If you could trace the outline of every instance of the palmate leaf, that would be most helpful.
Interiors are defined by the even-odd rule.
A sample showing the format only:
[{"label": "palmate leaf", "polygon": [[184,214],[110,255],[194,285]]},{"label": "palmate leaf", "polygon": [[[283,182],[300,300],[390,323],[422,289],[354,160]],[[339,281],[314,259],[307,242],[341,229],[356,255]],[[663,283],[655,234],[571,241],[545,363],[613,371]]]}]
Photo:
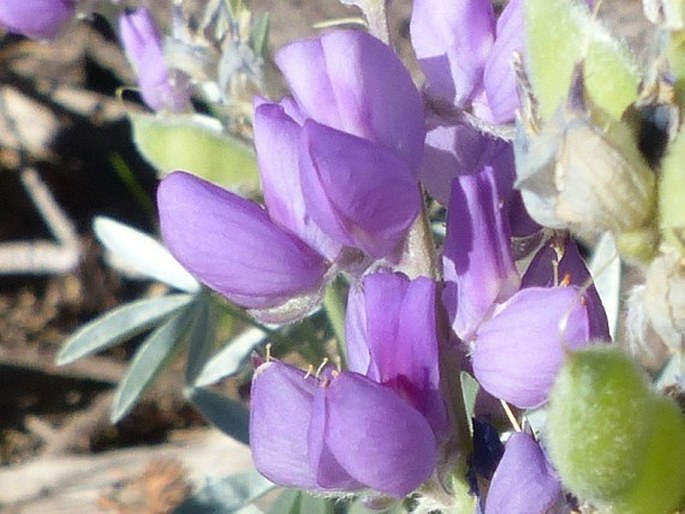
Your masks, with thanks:
[{"label": "palmate leaf", "polygon": [[215,118],[197,115],[175,115],[171,117],[144,115],[131,115],[130,119],[133,127],[133,140],[141,154],[157,169],[161,178],[172,170],[185,170],[234,191],[248,194],[258,190],[259,181],[255,154],[246,144],[224,132],[220,124]]},{"label": "palmate leaf", "polygon": [[[185,501],[175,510],[173,514],[247,514],[251,503],[255,501],[275,487],[276,486],[256,471],[251,471],[228,476],[219,480],[212,481],[199,491]],[[255,506],[254,512],[261,512]]]},{"label": "palmate leaf", "polygon": [[159,241],[140,231],[109,218],[103,217],[96,217],[93,223],[93,229],[99,241],[110,251],[132,268],[146,276],[160,281],[185,292],[194,293],[200,289],[200,285],[190,274],[170,253]]},{"label": "palmate leaf", "polygon": [[126,375],[117,387],[111,414],[111,422],[116,423],[131,410],[141,395],[152,382],[157,375],[171,359],[181,347],[197,313],[196,305],[189,305],[150,334],[137,351],[133,359]]},{"label": "palmate leaf", "polygon": [[263,342],[268,335],[266,332],[257,327],[250,327],[233,339],[223,348],[208,360],[198,375],[193,382],[196,387],[201,387],[213,384],[222,379],[238,373],[256,346]]},{"label": "palmate leaf", "polygon": [[86,356],[112,347],[146,330],[159,323],[190,303],[195,296],[188,294],[178,294],[155,298],[138,300],[117,308],[83,326],[69,338],[59,353],[56,360],[58,365],[64,365]]},{"label": "palmate leaf", "polygon": [[200,411],[205,418],[212,423],[223,432],[236,440],[245,444],[249,444],[249,410],[241,403],[204,388],[191,388],[186,389],[185,395]]},{"label": "palmate leaf", "polygon": [[218,313],[216,304],[212,300],[212,295],[207,291],[202,294],[198,295],[196,302],[196,314],[190,331],[189,338],[187,361],[186,366],[186,381],[189,383],[194,383],[197,377],[201,372],[213,350],[216,337]]}]

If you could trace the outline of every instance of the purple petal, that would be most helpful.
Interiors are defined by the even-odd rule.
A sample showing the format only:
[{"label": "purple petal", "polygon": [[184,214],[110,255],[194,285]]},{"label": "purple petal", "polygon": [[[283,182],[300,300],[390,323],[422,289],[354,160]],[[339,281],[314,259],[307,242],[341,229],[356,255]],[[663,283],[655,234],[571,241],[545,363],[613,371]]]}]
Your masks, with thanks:
[{"label": "purple petal", "polygon": [[472,358],[474,374],[482,386],[491,394],[521,408],[532,408],[544,403],[557,372],[563,361],[564,350],[582,347],[589,342],[588,314],[577,287],[542,288],[534,287],[521,290],[507,301],[492,318],[482,323],[478,331]]},{"label": "purple petal", "polygon": [[391,253],[400,243],[419,212],[422,201],[416,181],[407,167],[396,155],[380,146],[363,139],[332,129],[309,120],[305,123],[300,149],[300,177],[306,206],[311,218],[332,238],[342,244],[359,249],[374,258],[382,258]]},{"label": "purple petal", "polygon": [[492,115],[492,121],[496,123],[508,123],[514,120],[516,110],[520,105],[515,75],[513,69],[513,62],[514,52],[523,52],[525,32],[522,0],[510,0],[497,22],[497,32],[496,39],[484,70],[484,84],[489,108]]},{"label": "purple petal", "polygon": [[496,304],[505,301],[518,290],[519,278],[512,255],[508,225],[502,212],[501,201],[492,168],[486,166],[479,174],[459,176],[453,183],[447,218],[447,233],[443,250],[444,275],[446,283],[443,295],[443,301],[456,333],[463,341],[471,339],[480,323],[490,315]]},{"label": "purple petal", "polygon": [[187,92],[173,84],[164,56],[160,34],[150,12],[145,8],[141,8],[134,11],[122,14],[119,19],[119,26],[121,38],[127,57],[132,64],[138,76],[138,82],[143,100],[153,110],[169,109],[173,111],[182,111],[187,107],[189,100]]},{"label": "purple petal", "polygon": [[167,176],[161,183],[158,190],[158,203],[162,236],[171,253],[198,279],[236,303],[251,308],[274,307],[293,297],[318,291],[321,287],[326,268],[322,258],[298,239],[272,223],[265,210],[256,204],[185,172],[176,172]]},{"label": "purple petal", "polygon": [[256,370],[252,381],[250,411],[250,446],[255,467],[265,476],[279,485],[309,489],[319,489],[315,477],[309,466],[307,433],[315,394],[319,388],[317,379],[312,376],[305,378],[304,372],[277,361],[271,361],[262,365]]},{"label": "purple petal", "polygon": [[448,203],[453,179],[460,175],[476,173],[487,165],[494,167],[501,197],[507,202],[512,190],[515,174],[513,150],[510,144],[502,140],[485,135],[470,125],[458,124],[454,125],[439,125],[429,131],[426,140],[425,157],[421,173],[421,180],[430,195],[444,205]]},{"label": "purple petal", "polygon": [[255,143],[264,199],[270,216],[274,222],[299,236],[304,241],[333,262],[340,251],[341,245],[330,239],[311,219],[306,209],[301,187],[298,160],[299,141],[302,129],[292,118],[287,115],[283,107],[276,104],[264,103],[255,109],[254,121]]},{"label": "purple petal", "polygon": [[492,480],[486,502],[485,514],[518,514],[545,513],[552,512],[558,502],[563,501],[561,486],[551,470],[541,449],[531,436],[525,433],[518,432],[511,435],[506,444],[504,455],[496,471]]},{"label": "purple petal", "polygon": [[285,77],[296,100],[305,115],[320,123],[378,143],[398,153],[416,174],[421,161],[425,134],[422,102],[409,74],[399,59],[389,47],[364,31],[338,30],[327,33],[316,39],[301,41],[289,45],[277,52],[275,59]]},{"label": "purple petal", "polygon": [[427,81],[428,93],[432,96],[447,100],[461,109],[481,90],[484,67],[494,41],[495,25],[495,17],[491,0],[414,0],[411,22],[411,39],[418,59]]},{"label": "purple petal", "polygon": [[392,388],[404,397],[428,419],[437,435],[444,435],[447,430],[447,416],[440,389],[440,384],[435,306],[435,282],[422,277],[411,281],[402,274],[375,273],[366,276],[360,286],[351,288],[348,304],[347,328],[348,364],[349,368]]},{"label": "purple petal", "polygon": [[[552,287],[561,282],[581,288],[588,286],[583,295],[589,318],[589,338],[605,341],[611,341],[607,317],[598,293],[576,243],[569,237],[562,238],[555,238],[542,247],[531,261],[522,279],[522,287]],[[561,260],[557,252],[561,253]]]},{"label": "purple petal", "polygon": [[50,39],[56,36],[59,30],[65,22],[75,15],[75,0],[2,0],[0,4],[0,24],[11,32],[24,35],[36,39]]},{"label": "purple petal", "polygon": [[311,420],[307,436],[310,468],[314,471],[318,486],[324,489],[335,490],[353,490],[363,488],[364,485],[353,479],[337,460],[331,451],[326,440],[327,425],[326,398],[325,388],[321,387],[314,398]]},{"label": "purple petal", "polygon": [[356,480],[374,489],[394,497],[403,498],[429,478],[435,468],[437,460],[436,441],[430,426],[423,416],[391,390],[357,374],[347,372],[335,377],[325,391],[326,427],[326,441],[332,453],[344,469]]}]

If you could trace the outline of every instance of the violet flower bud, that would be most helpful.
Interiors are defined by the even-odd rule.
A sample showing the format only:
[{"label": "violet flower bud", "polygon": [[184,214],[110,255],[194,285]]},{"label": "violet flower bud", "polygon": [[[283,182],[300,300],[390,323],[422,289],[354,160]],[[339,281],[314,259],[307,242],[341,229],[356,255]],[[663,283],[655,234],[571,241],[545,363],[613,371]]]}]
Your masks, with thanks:
[{"label": "violet flower bud", "polygon": [[264,200],[271,218],[275,223],[297,235],[310,246],[333,262],[340,253],[342,245],[332,239],[314,222],[306,208],[301,185],[298,156],[302,127],[287,114],[296,106],[290,105],[284,100],[281,104],[263,103],[255,108],[254,119],[255,144]]},{"label": "violet flower bud", "polygon": [[349,491],[368,487],[399,499],[413,491],[431,475],[437,462],[437,448],[435,438],[429,424],[421,414],[392,390],[356,373],[348,372],[333,372],[324,377],[309,375],[277,361],[270,361],[260,366],[255,373],[252,384],[250,422],[250,441],[254,463],[258,470],[275,483],[316,491]]},{"label": "violet flower bud", "polygon": [[150,11],[145,7],[122,14],[119,19],[119,27],[121,40],[126,54],[138,76],[138,83],[143,100],[151,109],[156,110],[168,109],[174,111],[182,111],[188,106],[189,102],[188,92],[174,83],[165,60],[161,37]]},{"label": "violet flower bud", "polygon": [[13,33],[21,34],[34,39],[50,39],[56,36],[60,28],[71,18],[75,15],[75,0],[0,0],[0,25]]},{"label": "violet flower bud", "polygon": [[583,297],[589,317],[589,336],[591,340],[611,341],[607,317],[598,292],[592,282],[592,278],[584,262],[576,243],[569,236],[561,237],[557,236],[547,244],[543,246],[533,258],[522,278],[522,288],[533,287],[553,287],[562,283],[579,287],[586,288]]},{"label": "violet flower bud", "polygon": [[554,512],[554,508],[563,501],[561,486],[539,445],[530,435],[522,432],[518,432],[511,435],[505,446],[504,454],[494,474],[486,501],[485,514],[541,514]]},{"label": "violet flower bud", "polygon": [[491,0],[414,0],[410,27],[412,43],[423,72],[426,77],[428,95],[445,100],[459,108],[465,108],[483,88],[483,72],[495,39],[495,16]]},{"label": "violet flower bud", "polygon": [[563,363],[565,350],[579,348],[589,343],[589,323],[587,309],[577,288],[573,286],[546,288],[533,287],[521,290],[498,308],[493,317],[483,322],[478,330],[472,355],[473,371],[481,386],[492,395],[521,408],[530,408],[538,406],[545,402],[557,372]]},{"label": "violet flower bud", "polygon": [[[520,105],[516,79],[513,66],[514,54],[523,50],[524,46],[525,32],[523,10],[523,4],[521,0],[509,0],[497,21],[496,38],[484,70],[484,85],[489,113],[489,121],[496,123],[508,123],[514,120],[516,111]],[[477,115],[479,110],[474,105],[474,110]]]},{"label": "violet flower bud", "polygon": [[333,239],[346,246],[357,248],[373,258],[383,258],[392,253],[403,239],[420,210],[422,201],[416,179],[406,164],[393,152],[373,142],[322,125],[308,119],[304,124],[299,153],[300,178],[307,212],[314,222]]},{"label": "violet flower bud", "polygon": [[435,298],[436,292],[435,282],[424,277],[411,280],[399,273],[375,273],[365,276],[360,284],[351,287],[347,306],[346,333],[349,369],[362,374],[397,391],[428,419],[438,438],[447,435],[448,425],[446,410],[440,389],[440,380]]},{"label": "violet flower bud", "polygon": [[423,103],[410,75],[392,49],[366,32],[351,30],[335,30],[314,39],[298,41],[278,50],[275,61],[287,80],[291,91],[304,117],[379,144],[396,153],[416,176],[422,159],[425,134]]},{"label": "violet flower bud", "polygon": [[486,122],[500,124],[512,122],[519,104],[513,65],[514,53],[523,51],[524,45],[523,13],[520,0],[510,0],[495,25],[495,15],[491,0],[416,0],[414,4],[411,22],[412,43],[427,81],[427,94],[442,103],[448,103],[461,110],[469,110]]},{"label": "violet flower bud", "polygon": [[160,183],[157,195],[162,237],[172,254],[194,275],[202,282],[241,306],[261,309],[280,305],[293,297],[316,293],[321,289],[327,268],[323,258],[295,236],[274,224],[265,210],[256,204],[208,182],[184,172],[173,172]]},{"label": "violet flower bud", "polygon": [[472,338],[480,325],[492,312],[496,304],[505,301],[519,289],[519,277],[512,256],[508,224],[502,212],[500,199],[492,168],[486,165],[478,174],[457,177],[454,181],[447,217],[447,233],[443,250],[444,275],[446,283],[442,298],[456,334],[466,341]]}]

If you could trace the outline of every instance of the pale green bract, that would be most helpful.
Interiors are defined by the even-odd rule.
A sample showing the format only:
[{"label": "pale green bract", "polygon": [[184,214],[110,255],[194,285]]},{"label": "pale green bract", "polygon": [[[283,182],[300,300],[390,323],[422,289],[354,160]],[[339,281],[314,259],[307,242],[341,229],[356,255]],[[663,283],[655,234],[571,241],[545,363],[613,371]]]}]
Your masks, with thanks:
[{"label": "pale green bract", "polygon": [[640,77],[637,66],[626,48],[608,32],[606,28],[594,18],[588,8],[578,0],[525,0],[527,68],[540,109],[539,113],[544,120],[549,119],[569,92],[573,68],[577,62],[584,61],[587,90],[594,103],[616,119],[620,118],[624,110],[636,100]]},{"label": "pale green bract", "polygon": [[137,148],[145,158],[158,172],[160,179],[173,170],[185,170],[230,190],[247,196],[257,191],[259,186],[259,179],[255,154],[245,143],[227,134],[216,119],[197,114],[168,116],[135,114],[130,116],[133,129],[133,139]]}]

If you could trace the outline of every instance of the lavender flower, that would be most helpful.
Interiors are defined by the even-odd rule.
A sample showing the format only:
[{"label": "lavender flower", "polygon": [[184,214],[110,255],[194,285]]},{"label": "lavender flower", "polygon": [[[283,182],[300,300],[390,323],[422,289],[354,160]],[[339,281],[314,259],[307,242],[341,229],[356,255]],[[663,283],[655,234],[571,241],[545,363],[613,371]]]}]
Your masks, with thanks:
[{"label": "lavender flower", "polygon": [[285,98],[281,104],[264,103],[260,100],[255,107],[254,120],[255,143],[264,200],[271,217],[276,224],[296,234],[313,248],[332,261],[338,257],[343,245],[335,241],[329,236],[312,220],[305,205],[299,169],[299,142],[302,131],[301,126],[288,114],[293,112]]},{"label": "lavender flower", "polygon": [[318,38],[295,42],[279,50],[274,59],[287,80],[301,116],[381,145],[397,154],[416,176],[422,158],[425,133],[423,104],[408,72],[392,49],[366,32],[348,30],[327,32]]},{"label": "lavender flower", "polygon": [[607,317],[598,293],[592,282],[592,278],[580,254],[577,244],[567,235],[558,234],[535,255],[522,278],[521,287],[551,287],[563,283],[584,289],[583,300],[585,301],[589,317],[589,337],[594,340],[611,341]]},{"label": "lavender flower", "polygon": [[485,514],[543,514],[555,512],[555,507],[559,506],[563,500],[561,486],[539,445],[526,433],[519,432],[511,435],[505,446],[504,454],[494,474],[486,501]]},{"label": "lavender flower", "polygon": [[[485,165],[479,173],[461,176],[454,180],[447,218],[447,233],[443,250],[445,286],[442,299],[456,335],[473,347],[472,360],[475,376],[487,392],[520,407],[534,407],[545,402],[547,393],[562,362],[564,349],[580,347],[588,343],[591,338],[608,334],[608,327],[601,303],[595,291],[580,291],[589,275],[580,258],[571,247],[562,268],[573,276],[574,283],[555,280],[551,257],[546,248],[541,256],[533,260],[524,289],[519,290],[519,278],[512,255],[508,222],[495,178],[496,169]],[[569,287],[550,287],[564,284]]]},{"label": "lavender flower", "polygon": [[386,257],[396,249],[419,212],[422,200],[420,196],[417,182],[407,165],[393,152],[366,140],[308,120],[302,130],[299,161],[301,182],[307,211],[311,217],[330,237],[346,246],[356,248],[375,259]]},{"label": "lavender flower", "polygon": [[486,166],[477,174],[458,177],[453,183],[447,218],[447,234],[443,251],[444,274],[446,283],[443,295],[443,301],[451,320],[454,331],[462,340],[469,340],[473,338],[480,324],[492,314],[496,304],[504,302],[518,290],[520,280],[512,256],[507,218],[503,215],[493,168]]},{"label": "lavender flower", "polygon": [[120,37],[127,56],[138,76],[138,83],[143,100],[151,109],[156,110],[168,109],[174,111],[182,111],[189,106],[189,97],[187,91],[173,82],[169,69],[165,61],[161,38],[156,25],[149,10],[145,7],[122,14],[119,19]]},{"label": "lavender flower", "polygon": [[[398,246],[421,209],[417,177],[425,133],[421,100],[408,73],[391,49],[367,33],[356,31],[337,31],[324,34],[320,38],[293,43],[276,53],[276,61],[290,84],[294,99],[286,98],[276,105],[258,101],[255,117],[255,137],[267,205],[283,215],[280,219],[287,220],[290,229],[318,248],[321,253],[336,260],[342,247],[354,248],[374,259],[389,257]],[[277,156],[274,152],[275,144],[282,151]]]},{"label": "lavender flower", "polygon": [[350,289],[347,311],[346,329],[349,369],[367,376],[375,381],[391,387],[405,398],[428,419],[439,439],[446,435],[449,427],[444,403],[440,389],[439,358],[436,319],[436,283],[424,277],[411,280],[399,273],[374,273],[364,277],[363,281]]},{"label": "lavender flower", "polygon": [[320,377],[310,375],[277,361],[271,361],[259,366],[254,375],[251,394],[250,441],[254,463],[258,470],[271,480],[282,485],[317,491],[345,491],[369,488],[400,499],[414,490],[432,474],[437,461],[437,449],[435,437],[426,419],[414,408],[391,389],[354,372],[332,372]]},{"label": "lavender flower", "polygon": [[493,317],[482,323],[477,333],[472,358],[474,373],[480,384],[491,394],[521,408],[532,408],[544,403],[558,371],[563,363],[565,350],[579,348],[589,343],[589,323],[587,310],[579,290],[573,286],[563,287],[545,288],[533,287],[521,290],[498,308]]},{"label": "lavender flower", "polygon": [[280,104],[263,103],[257,106],[255,114],[255,140],[265,200],[274,220],[298,235],[331,260],[345,259],[341,252],[344,247],[356,249],[375,259],[387,257],[396,249],[419,212],[421,201],[417,182],[408,166],[393,152],[378,144],[331,128],[308,119],[300,125],[285,112],[293,110],[287,101]]},{"label": "lavender flower", "polygon": [[411,22],[411,35],[414,48],[427,81],[427,94],[439,102],[450,104],[461,110],[470,110],[478,117],[489,123],[507,123],[513,121],[515,111],[519,104],[512,64],[514,52],[524,50],[523,14],[520,0],[510,0],[496,23],[491,0],[416,0],[414,4]]},{"label": "lavender flower", "polygon": [[254,203],[187,173],[175,172],[166,177],[159,186],[158,201],[162,236],[171,253],[192,273],[204,283],[238,304],[252,308],[265,308],[277,306],[294,297],[317,292],[322,286],[327,267],[323,258],[295,236],[274,224],[266,211]]},{"label": "lavender flower", "polygon": [[75,15],[75,0],[0,0],[0,25],[4,26],[8,31],[24,35],[34,39],[49,39],[55,37],[62,26]]}]

